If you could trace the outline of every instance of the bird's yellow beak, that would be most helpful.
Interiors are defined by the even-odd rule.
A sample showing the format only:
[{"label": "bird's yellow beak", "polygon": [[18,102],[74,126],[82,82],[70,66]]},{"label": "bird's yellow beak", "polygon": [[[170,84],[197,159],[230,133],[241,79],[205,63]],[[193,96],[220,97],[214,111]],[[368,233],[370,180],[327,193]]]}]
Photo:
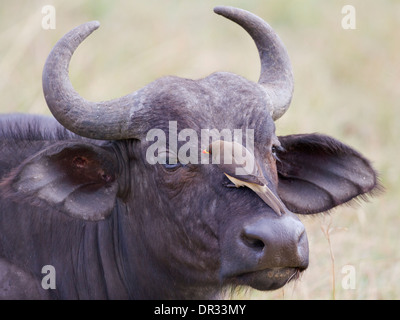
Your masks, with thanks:
[{"label": "bird's yellow beak", "polygon": [[275,195],[267,185],[261,185],[254,183],[247,182],[233,177],[225,173],[225,176],[237,187],[246,187],[250,189],[256,193],[265,203],[273,209],[278,216],[281,216],[281,214],[286,212],[286,208],[282,201]]}]

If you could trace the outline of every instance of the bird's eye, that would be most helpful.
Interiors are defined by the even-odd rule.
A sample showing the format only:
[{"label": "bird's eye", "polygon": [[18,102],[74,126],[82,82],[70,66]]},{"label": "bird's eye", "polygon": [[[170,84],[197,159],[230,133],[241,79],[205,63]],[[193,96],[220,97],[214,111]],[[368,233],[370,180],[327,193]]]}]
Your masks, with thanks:
[{"label": "bird's eye", "polygon": [[278,145],[272,145],[271,150],[272,156],[276,159],[274,160],[280,161],[280,160],[277,154],[279,152],[283,152],[284,150],[284,148],[282,146]]},{"label": "bird's eye", "polygon": [[278,160],[277,154],[277,150],[276,146],[272,146],[271,150],[272,156],[276,159],[274,160]]}]

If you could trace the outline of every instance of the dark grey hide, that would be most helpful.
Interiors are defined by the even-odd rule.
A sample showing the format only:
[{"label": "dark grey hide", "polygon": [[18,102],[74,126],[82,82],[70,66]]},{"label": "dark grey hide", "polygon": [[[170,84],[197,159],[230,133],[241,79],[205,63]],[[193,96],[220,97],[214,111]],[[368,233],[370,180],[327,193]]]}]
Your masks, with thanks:
[{"label": "dark grey hide", "polygon": [[[293,85],[290,65],[284,46],[269,26],[259,18],[243,10],[219,6],[215,11],[242,25],[255,41],[260,54],[262,68],[259,82],[255,83],[230,73],[218,72],[198,81],[166,76],[125,97],[99,103],[86,101],[73,90],[68,78],[68,62],[75,48],[97,27],[98,23],[88,23],[73,30],[57,43],[44,68],[43,87],[47,103],[56,119],[29,115],[2,115],[0,121],[0,298],[11,299],[198,299],[219,297],[223,289],[243,284],[261,290],[278,289],[297,276],[308,267],[308,244],[305,228],[295,214],[311,214],[325,211],[360,196],[364,196],[377,188],[377,177],[368,160],[351,148],[332,138],[319,134],[310,134],[276,137],[274,121],[289,107]],[[227,178],[216,164],[150,164],[146,158],[146,151],[153,141],[146,141],[146,133],[153,128],[163,129],[168,135],[169,121],[176,121],[179,129],[190,128],[201,134],[201,129],[254,129],[254,154],[271,189],[280,198],[290,211],[279,216],[249,188],[227,188]],[[42,267],[52,265],[55,271],[55,289],[44,289]]]}]

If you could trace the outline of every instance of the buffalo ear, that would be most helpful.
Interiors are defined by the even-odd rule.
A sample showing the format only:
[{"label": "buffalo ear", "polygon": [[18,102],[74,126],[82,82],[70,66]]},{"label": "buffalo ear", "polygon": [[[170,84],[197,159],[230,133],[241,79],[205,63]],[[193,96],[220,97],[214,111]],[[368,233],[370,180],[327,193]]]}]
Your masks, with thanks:
[{"label": "buffalo ear", "polygon": [[280,136],[279,139],[283,148],[277,151],[277,167],[279,180],[278,187],[278,193],[282,200],[291,211],[302,214],[311,214],[325,211],[347,202],[359,196],[365,195],[374,190],[380,189],[376,173],[367,159],[350,147],[328,136],[317,134],[303,134],[299,135]]},{"label": "buffalo ear", "polygon": [[98,146],[92,144],[79,142],[60,142],[47,148],[27,159],[15,169],[11,173],[0,185],[3,196],[10,198],[16,201],[29,203],[40,206],[49,206],[69,216],[85,220],[94,221],[105,219],[111,212],[114,205],[118,188],[116,179],[117,163],[112,153]]}]

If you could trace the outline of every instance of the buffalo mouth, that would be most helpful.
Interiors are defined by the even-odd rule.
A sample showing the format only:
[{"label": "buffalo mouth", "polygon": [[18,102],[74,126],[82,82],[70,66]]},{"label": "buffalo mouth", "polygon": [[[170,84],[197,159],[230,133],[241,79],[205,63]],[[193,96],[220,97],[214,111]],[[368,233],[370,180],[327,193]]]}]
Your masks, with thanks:
[{"label": "buffalo mouth", "polygon": [[234,277],[235,284],[240,285],[244,285],[249,286],[257,290],[263,291],[274,290],[278,289],[282,287],[291,281],[298,279],[300,275],[306,268],[292,267],[284,267],[282,268],[278,268],[266,269],[240,274]]}]

